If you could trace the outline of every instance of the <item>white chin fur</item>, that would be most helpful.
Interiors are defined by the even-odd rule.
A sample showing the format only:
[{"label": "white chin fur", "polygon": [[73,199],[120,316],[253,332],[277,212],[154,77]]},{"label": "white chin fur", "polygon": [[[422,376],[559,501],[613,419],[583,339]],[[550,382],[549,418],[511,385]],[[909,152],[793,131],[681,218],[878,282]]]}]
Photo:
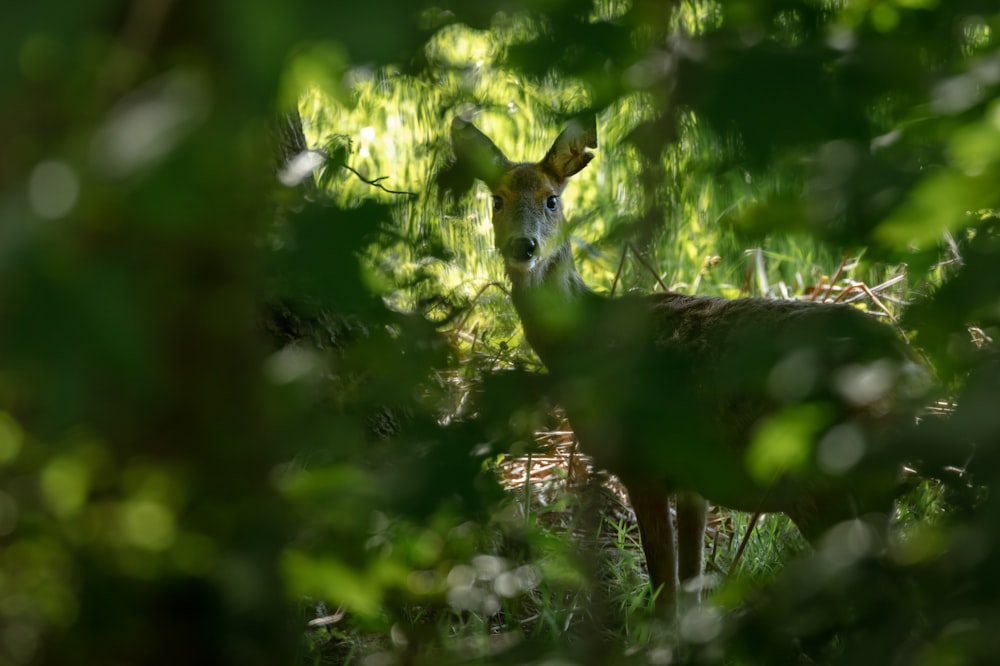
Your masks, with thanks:
[{"label": "white chin fur", "polygon": [[532,259],[526,262],[506,260],[505,264],[508,271],[519,274],[529,274],[537,264],[537,259]]}]

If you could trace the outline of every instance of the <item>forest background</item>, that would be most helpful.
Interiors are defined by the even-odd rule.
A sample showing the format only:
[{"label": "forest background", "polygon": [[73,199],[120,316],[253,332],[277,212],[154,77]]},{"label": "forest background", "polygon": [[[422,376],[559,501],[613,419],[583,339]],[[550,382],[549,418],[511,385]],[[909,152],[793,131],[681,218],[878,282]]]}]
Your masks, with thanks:
[{"label": "forest background", "polygon": [[[1000,10],[989,0],[676,1],[654,0],[423,2],[69,0],[10,8],[0,34],[0,664],[183,663],[665,663],[673,660],[749,662],[973,663],[1000,656],[998,456],[1000,375],[995,346],[1000,320]],[[913,427],[907,450],[939,479],[921,486],[899,546],[888,559],[807,551],[760,581],[731,580],[674,635],[643,608],[633,532],[623,526],[611,565],[532,509],[531,485],[506,493],[497,462],[531,451],[552,410],[508,378],[539,371],[504,295],[500,261],[491,247],[487,194],[452,164],[447,132],[454,115],[471,116],[511,157],[539,159],[567,118],[587,112],[598,115],[599,155],[565,195],[578,261],[587,284],[604,293],[671,288],[688,293],[852,301],[898,326],[935,372],[937,409]],[[667,400],[681,386],[651,386]]]}]

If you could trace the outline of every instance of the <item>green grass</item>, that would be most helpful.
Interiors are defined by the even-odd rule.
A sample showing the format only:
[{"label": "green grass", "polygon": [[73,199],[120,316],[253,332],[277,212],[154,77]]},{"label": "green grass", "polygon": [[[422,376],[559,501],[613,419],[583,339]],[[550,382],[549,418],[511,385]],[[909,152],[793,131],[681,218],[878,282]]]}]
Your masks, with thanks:
[{"label": "green grass", "polygon": [[[319,664],[380,663],[461,663],[516,663],[507,660],[522,650],[554,652],[593,641],[613,648],[624,663],[641,663],[662,651],[676,648],[675,628],[664,625],[653,611],[653,596],[645,576],[637,525],[626,518],[602,515],[598,524],[588,527],[584,506],[588,499],[575,492],[567,492],[557,511],[569,513],[569,522],[541,520],[539,515],[512,523],[508,517],[500,517],[490,530],[493,555],[481,553],[462,566],[477,571],[472,588],[478,592],[457,602],[465,609],[449,606],[448,597],[421,603],[401,601],[379,621],[362,622],[348,614],[335,624],[308,630],[302,663]],[[804,549],[794,527],[782,516],[764,516],[758,523],[735,573],[730,569],[735,548],[718,549],[717,542],[737,542],[746,529],[746,514],[725,514],[724,524],[737,526],[734,534],[720,526],[705,548],[710,568],[723,591],[737,581],[740,590],[757,587],[775,576],[786,560]],[[499,584],[500,576],[525,575],[528,580],[522,587],[505,589]],[[510,502],[518,502],[521,489],[512,490]],[[714,604],[717,591],[709,592],[705,603]]]},{"label": "green grass", "polygon": [[[669,627],[657,617],[645,572],[637,525],[627,516],[618,515],[618,497],[604,488],[564,489],[545,502],[531,501],[526,515],[524,488],[511,488],[508,499],[488,523],[465,527],[475,533],[476,552],[465,559],[454,559],[446,576],[447,590],[417,598],[388,599],[380,617],[365,619],[346,614],[338,622],[307,630],[300,664],[404,663],[421,664],[478,663],[485,664],[534,663],[524,655],[567,654],[566,649],[587,652],[599,645],[613,653],[615,663],[653,664],[667,653],[680,657],[707,648],[692,640],[707,619],[724,627],[725,618],[765,590],[791,560],[809,556],[810,549],[788,517],[778,514],[753,515],[723,510],[713,512],[706,544],[706,573],[711,583],[701,606],[688,606],[678,625]],[[900,500],[892,537],[904,546],[924,548],[946,511],[941,485],[922,481]],[[735,556],[744,538],[747,542],[738,561]],[[307,614],[317,609],[315,604],[304,604]]]}]

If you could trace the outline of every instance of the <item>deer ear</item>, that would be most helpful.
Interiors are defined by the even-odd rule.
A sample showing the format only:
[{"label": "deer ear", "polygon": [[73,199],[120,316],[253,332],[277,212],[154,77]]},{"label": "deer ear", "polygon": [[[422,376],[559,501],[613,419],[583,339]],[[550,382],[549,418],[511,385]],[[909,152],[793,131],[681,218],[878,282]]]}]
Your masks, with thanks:
[{"label": "deer ear", "polygon": [[468,164],[474,176],[482,181],[492,188],[497,185],[501,177],[510,168],[511,163],[499,148],[484,134],[474,126],[459,117],[455,117],[452,122],[451,135],[452,143],[457,159]]},{"label": "deer ear", "polygon": [[542,161],[542,166],[559,180],[563,181],[574,175],[587,166],[594,156],[586,148],[597,148],[596,116],[591,115],[584,119],[577,119],[571,120],[563,131],[557,138]]}]

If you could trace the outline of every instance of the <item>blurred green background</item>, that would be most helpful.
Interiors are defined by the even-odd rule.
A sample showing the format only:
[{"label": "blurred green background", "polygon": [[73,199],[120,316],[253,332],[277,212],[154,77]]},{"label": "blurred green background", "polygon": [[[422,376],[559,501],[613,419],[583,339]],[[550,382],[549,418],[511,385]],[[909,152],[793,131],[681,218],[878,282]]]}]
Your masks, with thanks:
[{"label": "blurred green background", "polygon": [[[1000,657],[1000,508],[990,490],[1000,474],[1000,372],[995,343],[1000,327],[1000,9],[993,0],[677,0],[291,1],[76,0],[7,7],[0,39],[0,664],[558,663],[787,662],[986,664]],[[684,293],[856,299],[868,310],[893,318],[937,373],[936,397],[957,409],[923,419],[905,443],[926,469],[963,468],[958,480],[938,482],[919,514],[893,558],[834,565],[808,553],[759,584],[727,585],[717,604],[691,615],[678,643],[627,595],[604,601],[576,544],[503,491],[494,463],[532,449],[532,433],[549,417],[521,370],[538,370],[507,300],[489,225],[487,193],[452,164],[447,132],[453,116],[469,113],[511,158],[538,160],[568,117],[589,112],[598,116],[598,159],[573,182],[565,197],[581,274],[597,291],[653,290],[657,284],[640,255],[667,285]],[[853,285],[864,283],[886,310]]]}]

